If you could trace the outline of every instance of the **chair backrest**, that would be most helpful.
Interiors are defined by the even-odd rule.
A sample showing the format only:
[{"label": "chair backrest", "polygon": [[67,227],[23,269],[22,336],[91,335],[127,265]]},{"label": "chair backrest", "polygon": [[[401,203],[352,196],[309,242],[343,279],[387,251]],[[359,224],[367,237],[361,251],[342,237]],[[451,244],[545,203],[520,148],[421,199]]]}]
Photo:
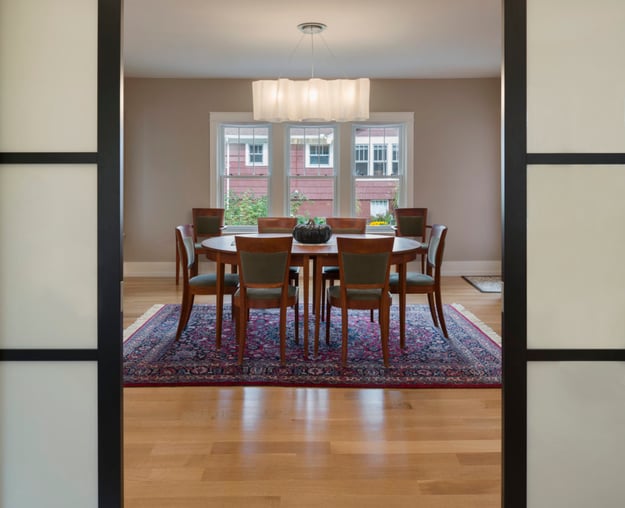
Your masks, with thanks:
[{"label": "chair backrest", "polygon": [[367,218],[338,217],[326,217],[326,222],[331,228],[333,234],[363,234],[366,232]]},{"label": "chair backrest", "polygon": [[239,276],[241,288],[245,290],[249,288],[272,288],[283,287],[283,295],[287,289],[289,282],[289,269],[293,236],[257,237],[235,236],[235,241],[240,272]]},{"label": "chair backrest", "polygon": [[448,229],[446,226],[439,224],[432,225],[428,246],[427,261],[426,273],[429,275],[433,275],[436,280],[440,279],[441,268],[443,259],[446,237]]},{"label": "chair backrest", "polygon": [[189,271],[194,263],[195,262],[194,227],[192,224],[186,224],[184,225],[180,225],[176,227],[176,242],[180,260],[183,267],[183,279],[185,284],[188,284],[189,276]]},{"label": "chair backrest", "polygon": [[193,240],[196,242],[200,239],[218,236],[222,235],[222,231],[224,224],[224,208],[193,208],[192,211],[194,230],[195,235]]},{"label": "chair backrest", "polygon": [[427,208],[396,208],[395,211],[396,232],[397,236],[420,237],[424,242],[426,237]]},{"label": "chair backrest", "polygon": [[394,241],[393,237],[388,236],[377,238],[360,238],[338,237],[337,243],[339,262],[340,284],[343,289],[384,289],[388,291],[390,264]]},{"label": "chair backrest", "polygon": [[293,229],[297,224],[297,217],[259,217],[257,219],[258,233],[279,233],[292,234]]}]

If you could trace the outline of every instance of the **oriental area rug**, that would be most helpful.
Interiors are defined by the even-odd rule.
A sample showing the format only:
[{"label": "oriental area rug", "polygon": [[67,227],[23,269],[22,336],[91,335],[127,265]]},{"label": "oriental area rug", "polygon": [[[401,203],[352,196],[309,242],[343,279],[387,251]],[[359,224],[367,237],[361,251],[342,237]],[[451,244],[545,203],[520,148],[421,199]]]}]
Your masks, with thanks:
[{"label": "oriental area rug", "polygon": [[403,350],[399,347],[399,318],[397,306],[392,307],[389,346],[389,367],[385,369],[382,357],[378,323],[370,321],[369,311],[349,311],[348,366],[341,367],[341,330],[340,309],[334,309],[331,324],[330,345],[325,344],[325,323],[320,332],[319,354],[314,358],[312,351],[313,319],[310,324],[311,351],[307,360],[303,357],[302,334],[301,328],[299,344],[294,342],[292,310],[288,311],[286,364],[281,367],[279,357],[278,310],[253,310],[250,317],[244,362],[240,367],[237,363],[237,350],[229,307],[225,308],[221,351],[215,348],[215,309],[213,305],[198,304],[194,306],[187,328],[179,340],[174,341],[181,306],[174,304],[156,305],[125,331],[123,366],[124,386],[220,386],[225,385],[254,386],[400,388],[420,388],[501,387],[501,351],[499,336],[456,303],[444,306],[449,339],[433,326],[428,305],[407,305],[406,346]]}]

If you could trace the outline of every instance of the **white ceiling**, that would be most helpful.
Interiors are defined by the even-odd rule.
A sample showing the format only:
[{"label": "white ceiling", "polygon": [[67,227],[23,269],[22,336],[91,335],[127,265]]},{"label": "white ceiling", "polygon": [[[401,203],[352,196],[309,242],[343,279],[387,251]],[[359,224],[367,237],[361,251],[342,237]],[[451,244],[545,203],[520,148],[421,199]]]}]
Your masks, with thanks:
[{"label": "white ceiling", "polygon": [[299,23],[312,21],[325,23],[328,27],[321,39],[315,35],[314,65],[316,77],[425,78],[491,77],[500,75],[502,30],[501,23],[501,0],[307,0],[124,0],[124,58],[126,75],[133,77],[251,78],[310,77],[312,62],[310,36],[304,36],[296,28]]}]

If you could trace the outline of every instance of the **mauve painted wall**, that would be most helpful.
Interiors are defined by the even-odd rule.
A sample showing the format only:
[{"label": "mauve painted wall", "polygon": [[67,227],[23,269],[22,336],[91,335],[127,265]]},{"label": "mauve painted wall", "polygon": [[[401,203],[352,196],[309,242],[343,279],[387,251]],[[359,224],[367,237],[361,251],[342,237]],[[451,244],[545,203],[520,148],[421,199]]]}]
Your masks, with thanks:
[{"label": "mauve painted wall", "polygon": [[[370,107],[373,112],[414,112],[415,206],[429,207],[429,221],[448,224],[449,230],[445,259],[452,261],[499,261],[501,256],[500,187],[500,79],[372,80]],[[124,260],[135,262],[174,261],[174,229],[176,225],[191,221],[191,207],[209,206],[209,111],[245,112],[251,110],[251,80],[181,79],[158,79],[128,78],[125,83]]]}]

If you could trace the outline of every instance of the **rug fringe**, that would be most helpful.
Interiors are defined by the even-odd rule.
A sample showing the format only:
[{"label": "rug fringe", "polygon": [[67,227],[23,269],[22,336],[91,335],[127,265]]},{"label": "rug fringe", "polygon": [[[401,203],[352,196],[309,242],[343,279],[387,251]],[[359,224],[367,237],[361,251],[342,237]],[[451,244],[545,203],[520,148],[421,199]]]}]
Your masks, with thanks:
[{"label": "rug fringe", "polygon": [[500,335],[496,333],[493,329],[464,307],[460,304],[452,303],[451,306],[463,315],[476,326],[486,335],[492,340],[500,346],[502,345],[502,340]]},{"label": "rug fringe", "polygon": [[124,342],[155,314],[162,308],[166,305],[162,304],[155,304],[150,308],[141,316],[134,322],[125,329],[123,333],[123,342]]}]

